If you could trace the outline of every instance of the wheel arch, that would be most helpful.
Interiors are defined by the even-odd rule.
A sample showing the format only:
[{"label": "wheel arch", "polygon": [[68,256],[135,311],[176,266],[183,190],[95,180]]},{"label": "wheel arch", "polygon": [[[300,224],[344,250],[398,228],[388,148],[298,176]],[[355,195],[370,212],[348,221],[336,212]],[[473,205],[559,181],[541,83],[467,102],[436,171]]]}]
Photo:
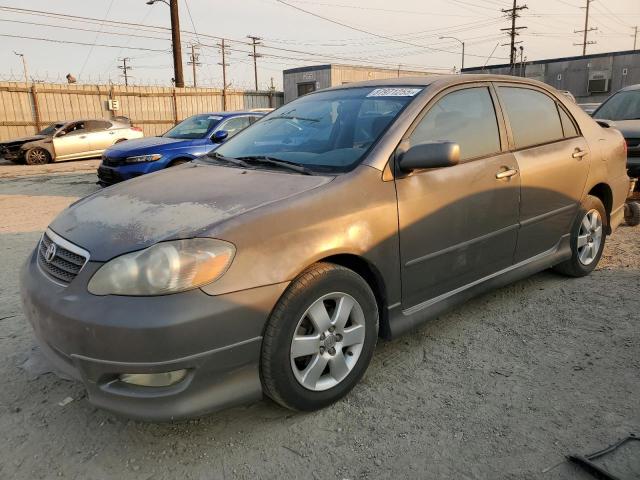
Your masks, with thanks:
[{"label": "wheel arch", "polygon": [[164,168],[168,168],[174,165],[176,162],[184,160],[184,161],[189,162],[195,159],[197,157],[190,156],[186,154],[182,154],[170,159],[166,164]]},{"label": "wheel arch", "polygon": [[359,255],[346,253],[329,255],[317,261],[331,263],[350,269],[362,277],[367,283],[373,292],[378,305],[379,315],[379,336],[386,338],[390,338],[389,320],[388,316],[386,284],[378,269],[371,262]]},{"label": "wheel arch", "polygon": [[607,216],[607,234],[611,234],[610,220],[613,204],[613,193],[610,186],[603,182],[602,182],[595,185],[589,190],[588,194],[597,198],[601,200],[605,208]]}]

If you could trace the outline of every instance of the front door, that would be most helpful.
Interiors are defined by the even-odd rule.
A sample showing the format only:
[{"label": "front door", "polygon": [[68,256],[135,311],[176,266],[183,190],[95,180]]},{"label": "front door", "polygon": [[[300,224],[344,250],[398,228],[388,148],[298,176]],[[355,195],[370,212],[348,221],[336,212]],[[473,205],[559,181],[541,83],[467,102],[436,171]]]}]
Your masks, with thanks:
[{"label": "front door", "polygon": [[521,194],[520,228],[516,256],[516,263],[556,248],[562,237],[569,234],[584,190],[589,170],[590,154],[589,145],[579,132],[577,125],[565,108],[549,95],[533,87],[502,84],[497,87],[499,98],[507,117],[511,132],[513,149],[520,168]]},{"label": "front door", "polygon": [[452,167],[417,171],[396,179],[402,271],[402,286],[403,308],[408,308],[465,286],[512,265],[517,239],[520,182],[517,163],[513,155],[507,152],[506,133],[496,114],[496,98],[489,84],[482,83],[448,90],[432,101],[422,119],[408,132],[402,146],[433,141],[451,141],[460,144],[461,164]]},{"label": "front door", "polygon": [[69,125],[63,129],[64,133],[62,136],[59,132],[53,139],[55,155],[55,159],[60,160],[74,158],[81,155],[84,152],[90,151],[91,147],[87,132],[85,128],[84,122],[76,122]]}]

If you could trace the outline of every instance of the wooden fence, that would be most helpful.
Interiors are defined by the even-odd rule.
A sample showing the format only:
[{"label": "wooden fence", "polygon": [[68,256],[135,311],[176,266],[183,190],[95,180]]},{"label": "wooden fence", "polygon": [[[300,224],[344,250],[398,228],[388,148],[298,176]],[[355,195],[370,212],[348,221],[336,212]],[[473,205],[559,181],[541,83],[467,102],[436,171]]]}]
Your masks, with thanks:
[{"label": "wooden fence", "polygon": [[[200,88],[180,88],[162,87],[86,85],[30,84],[15,82],[0,82],[0,141],[33,134],[53,122],[81,119],[109,119],[115,116],[124,116],[130,118],[133,124],[142,128],[147,136],[159,135],[186,117],[199,113],[267,108],[277,108],[283,104],[283,93],[270,91],[250,92]],[[108,109],[108,100],[118,100],[120,109],[114,112]]]}]

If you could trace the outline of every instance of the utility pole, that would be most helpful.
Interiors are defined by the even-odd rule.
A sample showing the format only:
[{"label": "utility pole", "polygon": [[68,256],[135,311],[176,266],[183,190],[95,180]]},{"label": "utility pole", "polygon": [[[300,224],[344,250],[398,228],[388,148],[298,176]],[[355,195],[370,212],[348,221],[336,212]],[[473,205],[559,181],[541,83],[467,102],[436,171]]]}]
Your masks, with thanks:
[{"label": "utility pole", "polygon": [[528,28],[523,26],[517,27],[516,24],[516,19],[520,16],[518,12],[525,9],[528,9],[527,5],[517,6],[517,0],[513,0],[513,7],[509,9],[502,9],[501,11],[511,18],[511,27],[501,29],[501,31],[507,31],[510,38],[510,43],[504,45],[510,45],[510,61],[511,69],[514,69],[516,61],[516,55],[517,51],[515,45],[522,42],[516,42],[515,37],[519,35],[518,30],[524,29]]},{"label": "utility pole", "polygon": [[257,63],[257,58],[263,56],[256,53],[256,46],[261,44],[260,40],[262,40],[262,38],[255,36],[249,35],[246,37],[252,40],[253,54],[249,54],[249,56],[253,57],[254,67],[255,90],[258,91],[258,84]]},{"label": "utility pole", "polygon": [[226,93],[227,85],[226,72],[226,68],[228,65],[226,62],[226,52],[225,39],[221,39],[221,41],[218,45],[221,49],[222,62],[218,64],[222,66],[223,84],[223,88],[222,92],[223,98],[223,110],[226,111],[227,107],[227,97]]},{"label": "utility pole", "polygon": [[465,42],[461,40],[456,37],[448,36],[440,36],[439,39],[451,39],[455,40],[461,44],[462,49],[461,68],[460,70],[461,74],[464,68],[465,52]]},{"label": "utility pole", "polygon": [[132,69],[132,67],[126,64],[131,59],[127,57],[124,58],[120,59],[117,59],[122,62],[122,65],[117,67],[123,71],[122,77],[123,75],[125,82],[125,86],[128,86],[128,79],[129,81],[128,71]]},{"label": "utility pole", "polygon": [[638,30],[638,26],[635,26],[634,29],[634,43],[633,50],[636,50],[637,48],[637,42]]},{"label": "utility pole", "polygon": [[179,18],[178,0],[149,0],[145,3],[148,5],[153,5],[157,2],[163,3],[169,6],[170,10],[171,21],[173,54],[174,70],[174,81],[175,87],[184,87],[184,81],[181,44]]},{"label": "utility pole", "polygon": [[197,89],[197,67],[201,65],[199,61],[199,53],[195,50],[199,48],[199,46],[192,43],[191,48],[190,60],[187,64],[192,66],[193,78],[193,87]]},{"label": "utility pole", "polygon": [[574,43],[574,46],[578,46],[582,45],[583,49],[582,55],[585,56],[586,52],[587,45],[594,44],[597,42],[593,41],[587,41],[589,31],[594,31],[599,29],[596,27],[589,27],[589,10],[590,4],[595,0],[586,0],[586,8],[584,30],[574,30],[574,33],[583,33],[583,43]]},{"label": "utility pole", "polygon": [[525,76],[523,75],[524,61],[524,48],[521,44],[519,48],[520,52],[520,69],[519,76],[521,77]]},{"label": "utility pole", "polygon": [[25,83],[28,83],[29,81],[27,65],[25,55],[21,53],[14,51],[14,54],[20,57],[21,57],[23,68],[24,73]]}]

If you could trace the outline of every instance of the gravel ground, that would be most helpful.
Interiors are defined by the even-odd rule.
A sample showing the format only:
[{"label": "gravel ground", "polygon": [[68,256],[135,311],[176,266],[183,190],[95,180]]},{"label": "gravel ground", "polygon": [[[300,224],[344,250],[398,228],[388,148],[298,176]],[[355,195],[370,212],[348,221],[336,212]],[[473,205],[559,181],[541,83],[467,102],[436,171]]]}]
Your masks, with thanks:
[{"label": "gravel ground", "polygon": [[[39,354],[19,305],[17,271],[54,214],[72,201],[95,190],[95,174],[77,173],[0,179],[0,238],[2,242],[0,288],[0,377],[5,381],[0,393],[0,478],[143,479],[293,478],[318,479],[394,478],[463,479],[590,479],[588,475],[563,461],[564,454],[597,451],[631,432],[640,433],[640,228],[622,227],[609,239],[599,269],[587,278],[569,279],[547,272],[477,298],[398,340],[380,343],[366,377],[347,398],[326,410],[310,414],[295,414],[266,401],[182,423],[150,424],[127,420],[94,408],[86,401],[81,385],[57,378]],[[614,455],[606,465],[625,479],[640,478],[640,446],[636,441]]]}]

